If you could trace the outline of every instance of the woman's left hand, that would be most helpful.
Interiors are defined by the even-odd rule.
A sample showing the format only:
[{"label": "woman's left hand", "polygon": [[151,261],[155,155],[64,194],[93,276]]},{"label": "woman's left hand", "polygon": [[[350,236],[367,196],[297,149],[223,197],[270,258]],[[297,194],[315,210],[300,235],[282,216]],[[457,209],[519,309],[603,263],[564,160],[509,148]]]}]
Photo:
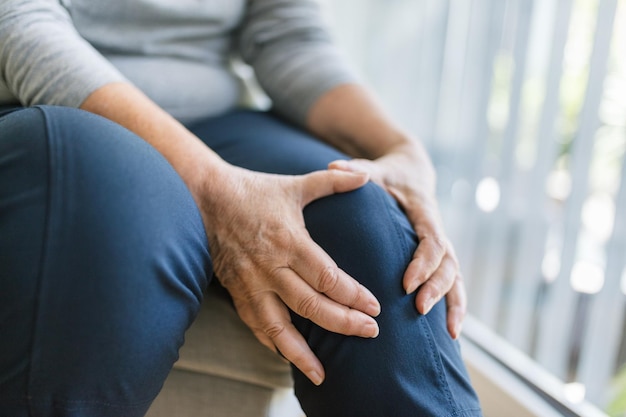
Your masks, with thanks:
[{"label": "woman's left hand", "polygon": [[403,286],[408,294],[418,290],[415,301],[416,307],[420,313],[427,314],[442,297],[447,296],[447,325],[450,335],[456,339],[460,334],[462,322],[466,311],[466,293],[455,252],[444,231],[435,195],[435,171],[426,153],[417,142],[410,141],[389,150],[384,156],[374,160],[362,159],[340,160],[329,163],[329,168],[342,170],[367,172],[373,181],[389,192],[399,203],[404,210],[416,233],[419,240],[419,245],[403,277]]}]

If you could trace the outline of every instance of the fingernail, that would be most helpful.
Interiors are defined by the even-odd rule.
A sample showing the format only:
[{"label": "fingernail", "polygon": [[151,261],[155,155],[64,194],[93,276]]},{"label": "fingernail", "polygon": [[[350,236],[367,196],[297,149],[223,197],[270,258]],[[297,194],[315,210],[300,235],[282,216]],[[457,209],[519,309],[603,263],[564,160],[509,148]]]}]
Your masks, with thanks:
[{"label": "fingernail", "polygon": [[321,385],[321,384],[323,381],[323,377],[316,371],[310,371],[308,374],[309,379],[317,386]]},{"label": "fingernail", "polygon": [[436,301],[434,298],[430,297],[425,301],[423,307],[424,311],[423,313],[424,315],[428,314],[433,307]]},{"label": "fingernail", "polygon": [[417,290],[418,284],[415,282],[413,282],[409,284],[409,285],[406,289],[406,293],[407,295],[412,293]]},{"label": "fingernail", "polygon": [[367,333],[368,334],[372,335],[369,337],[373,338],[376,338],[379,334],[379,329],[378,324],[374,321],[366,323]]},{"label": "fingernail", "polygon": [[454,339],[458,339],[459,338],[462,331],[462,323],[461,325],[460,323],[456,325],[454,331],[455,329],[455,334]]},{"label": "fingernail", "polygon": [[355,175],[366,175],[368,174],[367,170],[363,169],[363,167],[358,164],[352,163],[346,160],[337,160],[328,165],[332,165],[335,168],[340,169]]},{"label": "fingernail", "polygon": [[332,161],[329,165],[331,165],[338,168],[347,168],[349,167],[349,163],[345,160],[334,160],[336,161]]}]

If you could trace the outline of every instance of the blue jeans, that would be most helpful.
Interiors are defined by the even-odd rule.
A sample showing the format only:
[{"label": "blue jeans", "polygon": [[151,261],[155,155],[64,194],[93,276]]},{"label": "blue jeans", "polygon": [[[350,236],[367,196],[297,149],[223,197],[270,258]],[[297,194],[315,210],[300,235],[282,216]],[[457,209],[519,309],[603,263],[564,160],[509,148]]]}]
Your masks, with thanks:
[{"label": "blue jeans", "polygon": [[[189,191],[173,169],[157,151],[132,133],[103,118],[74,109],[45,106],[11,111],[0,117],[0,416],[143,416],[177,358],[184,333],[194,319],[212,274],[211,259],[200,215]],[[356,191],[323,198],[308,205],[303,212],[311,237],[329,253],[340,267],[367,286],[381,301],[380,334],[375,340],[335,335],[293,314],[293,321],[324,365],[328,376],[320,388],[313,385],[294,368],[295,391],[308,417],[335,416],[480,416],[480,408],[461,359],[458,344],[446,333],[444,300],[425,317],[416,312],[413,295],[404,295],[401,277],[416,247],[416,237],[400,208],[388,194],[372,183]],[[346,156],[266,113],[238,111],[194,125],[190,129],[227,161],[253,170],[286,174],[299,174],[325,168],[329,161]]]}]

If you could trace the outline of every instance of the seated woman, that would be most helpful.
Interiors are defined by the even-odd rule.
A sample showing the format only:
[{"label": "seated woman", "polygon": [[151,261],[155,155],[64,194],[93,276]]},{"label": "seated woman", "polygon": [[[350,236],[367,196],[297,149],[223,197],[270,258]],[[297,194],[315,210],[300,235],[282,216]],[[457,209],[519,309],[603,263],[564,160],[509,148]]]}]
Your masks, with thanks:
[{"label": "seated woman", "polygon": [[[341,60],[321,22],[317,5],[310,0],[111,0],[5,0],[0,6],[0,289],[0,416],[144,416],[177,358],[185,332],[197,314],[208,282],[213,275],[227,290],[238,313],[260,342],[292,362],[296,394],[307,416],[480,416],[480,407],[465,370],[456,340],[465,310],[465,294],[454,253],[443,232],[434,195],[435,181],[432,165],[418,141],[399,129],[382,111]],[[250,64],[274,104],[271,113],[236,109],[242,88],[228,65],[234,53]]]}]

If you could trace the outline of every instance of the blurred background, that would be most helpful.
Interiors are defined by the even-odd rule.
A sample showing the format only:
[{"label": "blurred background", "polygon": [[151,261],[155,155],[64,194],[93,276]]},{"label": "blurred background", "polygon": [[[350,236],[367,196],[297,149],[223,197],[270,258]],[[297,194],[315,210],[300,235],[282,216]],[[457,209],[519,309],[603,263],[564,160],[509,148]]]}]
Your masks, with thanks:
[{"label": "blurred background", "polygon": [[411,132],[426,144],[437,168],[440,200],[447,230],[456,248],[468,286],[469,312],[474,319],[562,383],[562,396],[571,403],[589,402],[613,416],[626,414],[626,345],[624,311],[626,296],[626,167],[624,160],[626,145],[626,0],[323,0],[337,38],[355,67],[385,102],[390,112]]}]

